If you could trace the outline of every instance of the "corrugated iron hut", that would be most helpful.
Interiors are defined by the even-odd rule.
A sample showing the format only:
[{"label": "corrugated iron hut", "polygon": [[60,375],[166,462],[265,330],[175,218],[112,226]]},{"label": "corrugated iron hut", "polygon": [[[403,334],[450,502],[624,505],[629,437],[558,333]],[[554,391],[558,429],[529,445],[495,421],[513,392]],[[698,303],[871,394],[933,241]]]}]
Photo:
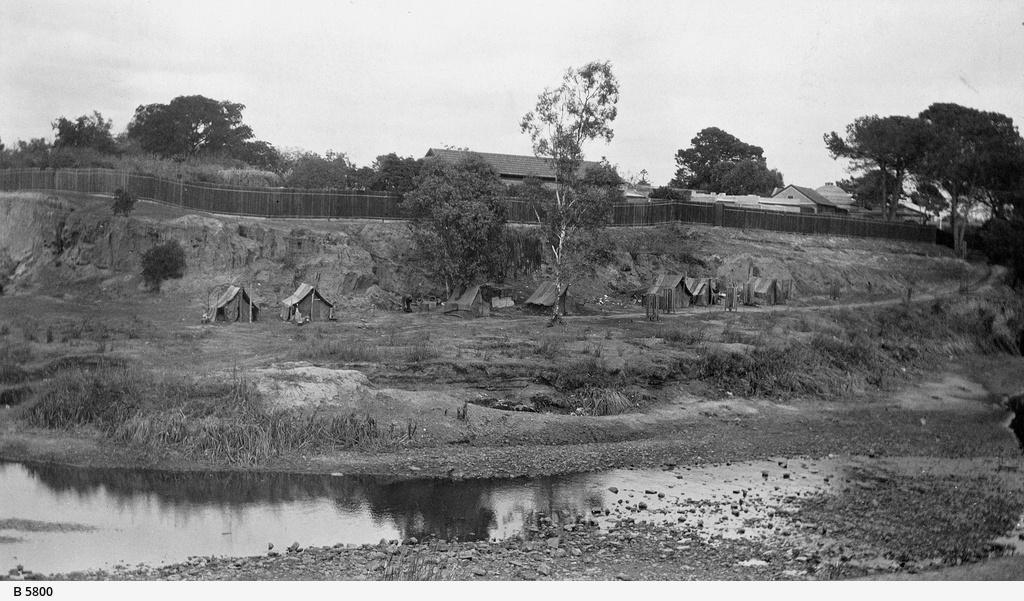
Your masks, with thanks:
[{"label": "corrugated iron hut", "polygon": [[653,285],[648,289],[646,294],[655,296],[657,300],[657,308],[662,312],[671,313],[678,309],[689,305],[690,298],[683,283],[684,276],[672,274],[660,274]]}]

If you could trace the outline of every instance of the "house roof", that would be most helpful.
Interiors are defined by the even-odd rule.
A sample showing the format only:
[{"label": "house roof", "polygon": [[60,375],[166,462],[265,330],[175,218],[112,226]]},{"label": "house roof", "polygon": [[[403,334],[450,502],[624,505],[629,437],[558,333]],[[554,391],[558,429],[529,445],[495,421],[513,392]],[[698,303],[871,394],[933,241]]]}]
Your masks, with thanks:
[{"label": "house roof", "polygon": [[788,185],[771,196],[775,198],[782,195],[791,188],[800,193],[810,201],[817,205],[829,207],[835,207],[837,206],[816,191],[812,189],[800,186],[792,185]]},{"label": "house roof", "polygon": [[855,200],[852,195],[838,186],[832,183],[828,183],[814,190],[835,205],[843,207],[854,204]]},{"label": "house roof", "polygon": [[[493,167],[502,177],[517,178],[533,177],[543,180],[555,180],[555,173],[550,160],[533,156],[477,152],[431,148],[427,152],[426,157],[435,157],[448,162],[457,162],[471,155],[477,155]],[[589,167],[598,167],[600,163],[593,161],[583,161],[580,167],[581,173]]]}]

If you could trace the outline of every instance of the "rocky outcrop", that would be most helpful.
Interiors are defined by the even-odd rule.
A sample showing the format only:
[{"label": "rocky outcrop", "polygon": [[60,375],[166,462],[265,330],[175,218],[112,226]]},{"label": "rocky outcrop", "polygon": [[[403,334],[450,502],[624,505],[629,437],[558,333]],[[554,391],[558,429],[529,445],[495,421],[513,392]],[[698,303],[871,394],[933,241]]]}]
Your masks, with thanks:
[{"label": "rocky outcrop", "polygon": [[376,286],[390,294],[402,294],[410,288],[410,281],[422,282],[424,278],[404,259],[411,245],[403,224],[345,224],[324,221],[324,230],[280,227],[281,223],[254,219],[224,218],[195,214],[166,219],[138,216],[113,216],[105,199],[64,200],[39,194],[0,195],[0,285],[6,284],[7,292],[32,292],[55,293],[68,285],[92,283],[115,295],[135,293],[140,287],[141,257],[150,247],[168,240],[177,240],[186,252],[186,277],[166,283],[163,290],[203,297],[217,284],[254,282],[269,295],[287,294],[299,283],[320,277],[320,287],[330,298],[358,294]]}]

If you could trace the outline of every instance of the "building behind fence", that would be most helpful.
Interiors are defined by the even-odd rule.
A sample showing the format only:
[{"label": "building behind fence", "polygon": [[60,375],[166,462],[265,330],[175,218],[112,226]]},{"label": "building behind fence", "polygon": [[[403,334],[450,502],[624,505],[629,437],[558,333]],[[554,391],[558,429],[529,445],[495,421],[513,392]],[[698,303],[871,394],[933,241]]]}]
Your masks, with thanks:
[{"label": "building behind fence", "polygon": [[[124,189],[139,198],[207,212],[259,217],[295,218],[405,219],[400,195],[396,193],[275,188],[247,188],[209,183],[174,180],[110,169],[13,169],[0,171],[0,190],[49,190],[111,195],[116,189]],[[914,224],[886,222],[835,216],[790,213],[767,210],[731,207],[721,203],[678,201],[627,202],[613,204],[611,222],[612,226],[648,226],[679,222],[736,228],[757,229],[810,234],[883,238],[936,243],[936,228]],[[536,223],[535,207],[530,202],[509,198],[509,221],[515,223]]]}]

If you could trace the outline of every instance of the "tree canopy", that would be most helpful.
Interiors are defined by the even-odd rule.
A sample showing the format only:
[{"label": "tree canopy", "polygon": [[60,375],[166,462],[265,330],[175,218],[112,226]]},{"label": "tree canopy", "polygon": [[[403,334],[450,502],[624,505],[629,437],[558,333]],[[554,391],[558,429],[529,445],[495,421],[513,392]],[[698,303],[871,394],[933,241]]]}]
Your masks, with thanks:
[{"label": "tree canopy", "polygon": [[709,127],[702,130],[692,139],[690,148],[677,150],[676,159],[677,171],[669,187],[697,189],[713,192],[739,195],[750,194],[769,195],[775,187],[783,187],[783,175],[776,170],[767,168],[762,147],[749,144],[716,127]]},{"label": "tree canopy", "polygon": [[61,116],[51,124],[55,132],[54,148],[91,148],[104,153],[113,153],[116,149],[115,141],[111,133],[112,121],[104,119],[97,110],[90,115],[83,115],[72,121]]},{"label": "tree canopy", "polygon": [[824,142],[833,159],[846,158],[853,160],[855,169],[864,172],[878,170],[882,175],[880,179],[880,201],[887,219],[894,220],[905,176],[917,171],[929,150],[935,143],[934,130],[921,119],[905,116],[894,116],[882,117],[872,115],[858,118],[846,127],[846,138],[840,137],[835,131],[824,135]]},{"label": "tree canopy", "polygon": [[504,201],[505,188],[494,168],[476,155],[470,155],[456,165],[436,158],[424,161],[414,189],[405,196],[404,205],[410,217],[413,237],[420,254],[433,276],[443,281],[448,292],[491,277],[500,277],[507,208]]},{"label": "tree canopy", "polygon": [[1013,205],[1013,200],[1019,193],[1024,176],[1024,144],[1011,118],[999,113],[983,111],[950,103],[935,103],[921,113],[919,119],[931,127],[935,141],[927,150],[919,170],[923,195],[927,192],[926,186],[943,190],[947,194],[932,193],[937,202],[947,195],[956,246],[962,253],[967,215],[976,205],[986,205],[996,218],[1005,218]]},{"label": "tree canopy", "polygon": [[137,107],[127,129],[128,137],[137,141],[145,151],[166,157],[190,157],[202,154],[224,153],[230,156],[237,156],[246,151],[245,144],[254,138],[252,129],[242,121],[243,104],[226,101],[218,101],[199,95],[176,97],[167,104],[150,104]]}]

